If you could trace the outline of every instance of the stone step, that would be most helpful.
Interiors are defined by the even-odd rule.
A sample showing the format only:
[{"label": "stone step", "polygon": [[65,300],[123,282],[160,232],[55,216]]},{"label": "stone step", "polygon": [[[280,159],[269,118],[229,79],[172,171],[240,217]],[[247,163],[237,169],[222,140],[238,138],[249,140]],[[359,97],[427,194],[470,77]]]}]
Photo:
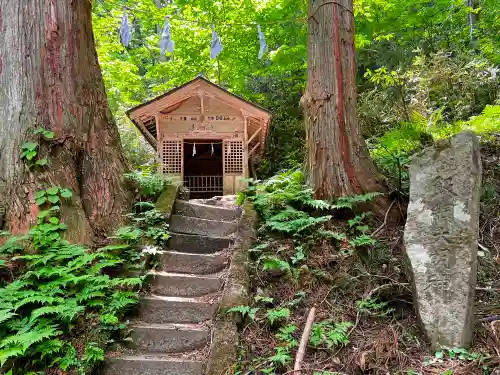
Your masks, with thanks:
[{"label": "stone step", "polygon": [[172,251],[165,251],[161,256],[160,266],[162,271],[169,272],[176,272],[194,274],[211,274],[216,273],[224,269],[228,262],[229,254],[218,253],[212,254],[198,254],[184,253]]},{"label": "stone step", "polygon": [[150,353],[160,352],[161,353],[176,353],[189,351],[202,348],[207,344],[209,337],[210,331],[208,327],[198,324],[150,324],[143,323],[131,325],[133,331],[131,337],[133,340],[133,346],[140,350]]},{"label": "stone step", "polygon": [[208,254],[217,252],[229,247],[233,241],[232,239],[212,236],[206,236],[190,234],[185,234],[175,233],[171,232],[168,244],[170,249],[180,252],[184,252],[202,254]]},{"label": "stone step", "polygon": [[194,234],[221,237],[225,237],[237,231],[237,222],[224,221],[218,220],[210,220],[196,217],[192,217],[180,215],[172,215],[170,223],[170,230],[177,233]]},{"label": "stone step", "polygon": [[159,271],[152,271],[148,274],[153,276],[152,285],[152,292],[156,295],[188,297],[195,297],[205,295],[219,291],[223,284],[223,278],[219,275],[198,275],[178,273],[174,273]]},{"label": "stone step", "polygon": [[170,358],[166,355],[143,354],[145,355],[116,357],[106,359],[105,375],[202,375],[204,371],[205,365],[199,361]]},{"label": "stone step", "polygon": [[145,296],[141,299],[140,316],[140,320],[153,324],[180,323],[198,323],[211,320],[214,315],[217,308],[217,303],[206,302],[200,298],[172,297],[158,296],[154,294],[149,296]]},{"label": "stone step", "polygon": [[234,209],[230,209],[222,207],[193,202],[189,201],[177,200],[175,204],[175,213],[181,215],[194,217],[211,220],[218,220],[231,221],[235,220],[239,218],[241,214],[241,208],[236,206]]}]

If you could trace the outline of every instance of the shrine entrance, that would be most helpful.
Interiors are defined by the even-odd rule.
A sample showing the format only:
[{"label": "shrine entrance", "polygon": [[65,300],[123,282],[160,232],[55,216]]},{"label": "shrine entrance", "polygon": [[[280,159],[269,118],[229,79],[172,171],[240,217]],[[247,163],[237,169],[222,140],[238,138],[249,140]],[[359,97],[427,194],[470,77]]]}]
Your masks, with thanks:
[{"label": "shrine entrance", "polygon": [[218,195],[223,195],[223,153],[222,140],[194,140],[186,139],[183,143],[184,186],[188,187],[193,198],[208,198]]},{"label": "shrine entrance", "polygon": [[171,177],[188,188],[194,198],[212,197],[218,195],[234,195],[248,186],[250,164],[256,165],[262,156],[269,129],[270,115],[268,111],[233,94],[202,77],[198,76],[193,80],[154,99],[129,110],[127,114],[153,147],[157,150],[158,172]]}]

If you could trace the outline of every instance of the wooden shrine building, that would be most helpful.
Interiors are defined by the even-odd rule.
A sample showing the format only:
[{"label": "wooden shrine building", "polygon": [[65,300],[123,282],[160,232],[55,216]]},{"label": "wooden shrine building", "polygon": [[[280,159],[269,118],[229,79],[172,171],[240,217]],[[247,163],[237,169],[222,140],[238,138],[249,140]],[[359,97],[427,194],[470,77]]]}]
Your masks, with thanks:
[{"label": "wooden shrine building", "polygon": [[127,114],[149,142],[157,151],[160,172],[180,180],[196,196],[209,196],[234,194],[246,187],[244,179],[249,177],[249,165],[258,161],[262,155],[269,130],[270,113],[261,107],[245,100],[198,75],[197,78],[150,101],[129,110]]}]

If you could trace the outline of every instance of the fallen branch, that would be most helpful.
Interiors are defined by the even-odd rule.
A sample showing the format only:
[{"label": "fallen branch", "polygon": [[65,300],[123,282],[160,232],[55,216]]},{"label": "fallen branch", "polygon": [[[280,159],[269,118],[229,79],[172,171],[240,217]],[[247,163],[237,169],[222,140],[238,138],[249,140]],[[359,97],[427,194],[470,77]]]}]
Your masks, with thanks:
[{"label": "fallen branch", "polygon": [[384,222],[370,235],[373,237],[377,234],[386,226],[389,214],[392,208],[396,201],[397,200],[393,200],[390,205],[387,211],[386,212],[384,219]]},{"label": "fallen branch", "polygon": [[296,357],[293,375],[299,375],[301,371],[301,367],[304,357],[307,344],[309,340],[310,333],[314,322],[316,312],[316,308],[313,306],[309,312],[304,330],[301,339],[298,351]]},{"label": "fallen branch", "polygon": [[[311,368],[306,371],[309,373],[313,373],[317,372],[321,373],[325,372],[326,367],[324,368]],[[292,374],[296,371],[295,370],[291,370],[281,374],[284,375]],[[343,373],[335,372],[336,375],[348,375],[344,373]],[[329,357],[328,359],[330,359]]]},{"label": "fallen branch", "polygon": [[365,294],[363,298],[366,299],[371,298],[373,295],[381,290],[392,287],[397,286],[402,287],[406,289],[408,289],[409,284],[407,283],[393,282],[395,283],[389,283],[380,285],[377,287],[371,290],[370,291],[369,293]]},{"label": "fallen branch", "polygon": [[496,292],[500,292],[500,288],[483,287],[475,287],[476,291],[485,291]]},{"label": "fallen branch", "polygon": [[500,315],[494,315],[496,316],[492,316],[480,319],[479,322],[484,323],[488,323],[498,321],[500,320]]}]

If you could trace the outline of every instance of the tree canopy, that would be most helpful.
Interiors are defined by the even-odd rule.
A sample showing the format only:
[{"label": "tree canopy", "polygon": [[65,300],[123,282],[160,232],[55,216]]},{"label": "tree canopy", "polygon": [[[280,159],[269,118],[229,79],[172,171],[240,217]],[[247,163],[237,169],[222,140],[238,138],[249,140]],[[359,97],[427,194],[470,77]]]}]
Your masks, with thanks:
[{"label": "tree canopy", "polygon": [[[268,155],[261,164],[260,170],[265,174],[300,163],[303,159],[302,148],[303,133],[301,114],[298,103],[306,85],[307,53],[307,2],[303,0],[244,0],[197,1],[96,0],[93,13],[93,23],[99,57],[111,107],[122,130],[122,139],[130,157],[135,165],[151,160],[143,141],[131,127],[124,115],[125,110],[190,80],[200,73],[234,92],[259,103],[273,111],[273,129],[269,140]],[[382,96],[394,98],[396,103],[402,102],[397,96],[396,74],[400,79],[403,89],[424,71],[421,64],[436,64],[430,61],[436,53],[446,54],[446,61],[451,64],[481,61],[484,69],[500,64],[499,18],[500,6],[495,0],[479,0],[473,10],[462,0],[405,1],[357,0],[355,4],[356,40],[358,68],[358,87],[361,105],[365,99],[364,94],[377,86],[378,99]],[[170,17],[171,36],[175,43],[174,55],[161,56],[159,43],[164,21],[166,16]],[[127,48],[120,43],[119,32],[124,6],[126,6],[131,25],[131,42]],[[215,26],[224,47],[217,60],[210,59],[211,24]],[[257,25],[261,25],[269,50],[261,61],[258,57],[259,47]],[[479,114],[486,104],[492,104],[493,100],[482,101],[471,111],[467,111],[458,119],[466,120],[469,116]],[[406,102],[410,102],[413,88],[404,94]],[[476,16],[471,26],[469,16],[471,12]],[[372,77],[370,72],[377,72],[378,81]],[[362,121],[365,114],[362,104],[360,114]],[[384,101],[381,106],[389,105]]]}]

